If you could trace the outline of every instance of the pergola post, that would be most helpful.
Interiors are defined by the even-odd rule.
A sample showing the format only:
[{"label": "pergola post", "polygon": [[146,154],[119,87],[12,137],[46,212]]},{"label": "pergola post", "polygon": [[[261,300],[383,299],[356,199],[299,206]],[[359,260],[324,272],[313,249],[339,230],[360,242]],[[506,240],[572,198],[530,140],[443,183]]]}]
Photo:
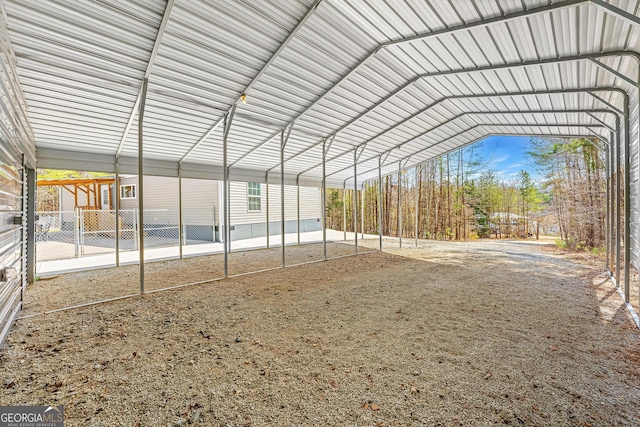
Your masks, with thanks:
[{"label": "pergola post", "polygon": [[[179,208],[178,217],[179,221],[178,227],[179,249],[179,258],[182,259],[183,257],[183,241],[184,237],[183,232],[183,206],[182,183],[182,161],[178,165],[178,194]],[[213,234],[215,236],[215,229]]]},{"label": "pergola post", "polygon": [[382,156],[379,156],[378,161],[378,222],[379,244],[379,250],[382,251],[383,249],[383,216],[382,207],[383,209],[382,197],[383,193],[382,188],[382,177],[381,170]]},{"label": "pergola post", "polygon": [[148,79],[146,76],[143,81],[138,118],[138,179],[139,183],[138,187],[138,213],[139,217],[138,221],[140,230],[139,233],[139,264],[140,294],[145,294],[144,279],[144,195],[144,170],[143,123],[148,83]]},{"label": "pergola post", "polygon": [[353,192],[354,190],[353,199],[354,209],[353,218],[355,249],[355,253],[358,254],[358,208],[357,185],[357,148],[354,152],[354,183]]},{"label": "pergola post", "polygon": [[323,219],[322,223],[323,233],[323,258],[326,262],[327,258],[327,237],[326,233],[327,227],[326,200],[326,149],[326,139],[324,139],[322,145],[322,193],[321,197],[322,201],[322,215]]},{"label": "pergola post", "polygon": [[402,219],[403,221],[402,214],[402,164],[403,163],[399,162],[398,167],[398,225],[399,247],[401,250],[402,246],[402,228],[403,226]]},{"label": "pergola post", "polygon": [[228,255],[230,251],[230,239],[231,235],[230,230],[230,214],[229,191],[229,180],[228,157],[228,136],[235,112],[237,106],[234,104],[229,112],[224,119],[223,144],[223,194],[224,216],[224,235],[223,239],[224,257],[224,278],[228,278]]},{"label": "pergola post", "polygon": [[114,191],[115,195],[114,199],[115,221],[115,266],[119,268],[120,262],[120,199],[119,176],[119,156],[116,156],[115,169],[115,176]]},{"label": "pergola post", "polygon": [[269,182],[268,180],[269,176],[268,171],[265,176],[265,181],[266,203],[266,248],[269,249],[270,247],[270,228],[269,205]]}]

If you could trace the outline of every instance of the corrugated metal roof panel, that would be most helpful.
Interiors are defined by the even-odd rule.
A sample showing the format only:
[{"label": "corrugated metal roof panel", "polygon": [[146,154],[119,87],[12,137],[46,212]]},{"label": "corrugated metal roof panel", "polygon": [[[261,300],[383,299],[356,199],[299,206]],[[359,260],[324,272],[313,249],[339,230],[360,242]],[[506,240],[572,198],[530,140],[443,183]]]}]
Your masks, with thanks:
[{"label": "corrugated metal roof panel", "polygon": [[[461,25],[551,4],[545,0],[523,2],[512,0],[465,2],[407,0],[393,5],[383,0],[356,0],[352,2],[324,0],[263,73],[262,69],[310,7],[313,1],[246,2],[226,0],[216,2],[176,0],[150,76],[145,127],[145,152],[149,157],[177,162],[219,121],[256,75],[260,76],[248,93],[247,104],[240,104],[229,137],[229,158],[241,167],[263,171],[279,163],[279,138],[268,138],[295,121],[285,166],[292,174],[303,172],[319,154],[319,142],[336,134],[332,156],[343,154],[330,162],[335,170],[352,163],[353,147],[366,143],[362,159],[391,150],[394,160],[400,151],[413,160],[451,149],[488,130],[475,128],[465,133],[465,127],[490,119],[497,130],[533,131],[522,123],[557,125],[590,118],[575,114],[537,115],[527,118],[499,115],[457,117],[461,112],[604,108],[603,103],[586,94],[544,95],[441,101],[455,95],[619,86],[636,93],[629,83],[610,74],[612,68],[636,80],[638,63],[629,57],[604,57],[595,62],[586,59],[555,64],[517,66],[520,62],[623,49],[638,50],[640,30],[588,3],[476,28],[466,28]],[[6,6],[20,73],[38,146],[115,154],[141,84],[166,3],[162,1],[112,1],[96,3],[64,3],[47,1],[30,4],[8,0]],[[221,126],[190,153],[189,162],[221,166],[222,132]],[[381,44],[448,28],[459,28],[453,32],[383,48],[373,53]],[[123,148],[123,155],[136,155],[137,141],[135,118]],[[606,101],[622,108],[620,94],[598,93]],[[417,76],[461,70],[467,72],[422,78],[410,84]],[[636,14],[634,2],[610,2]],[[506,64],[514,67],[480,71],[475,68]],[[350,171],[336,173],[336,177],[348,177]],[[544,132],[562,129],[546,126]]]}]

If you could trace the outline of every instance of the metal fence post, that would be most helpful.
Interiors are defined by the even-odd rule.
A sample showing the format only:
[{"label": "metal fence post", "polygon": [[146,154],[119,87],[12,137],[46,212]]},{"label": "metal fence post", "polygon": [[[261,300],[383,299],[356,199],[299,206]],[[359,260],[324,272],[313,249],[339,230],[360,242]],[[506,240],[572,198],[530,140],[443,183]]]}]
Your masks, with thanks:
[{"label": "metal fence post", "polygon": [[132,229],[132,235],[134,246],[134,250],[138,250],[139,245],[138,234],[138,208],[133,208]]},{"label": "metal fence post", "polygon": [[74,218],[73,225],[74,233],[75,255],[76,259],[80,254],[80,246],[79,237],[80,239],[79,230],[80,225],[79,212],[79,208],[75,208],[74,211]]}]

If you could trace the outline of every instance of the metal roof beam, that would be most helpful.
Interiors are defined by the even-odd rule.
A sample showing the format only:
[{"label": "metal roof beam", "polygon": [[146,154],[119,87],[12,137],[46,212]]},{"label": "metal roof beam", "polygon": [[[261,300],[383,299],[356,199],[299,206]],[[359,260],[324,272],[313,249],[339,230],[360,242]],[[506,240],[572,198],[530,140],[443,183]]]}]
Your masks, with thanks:
[{"label": "metal roof beam", "polygon": [[[396,128],[400,125],[412,119],[445,101],[461,99],[476,98],[484,98],[520,96],[534,96],[554,94],[575,93],[587,93],[594,97],[619,113],[624,114],[621,110],[607,102],[601,98],[594,95],[593,92],[622,92],[622,89],[611,87],[604,87],[600,88],[594,88],[572,89],[558,90],[538,91],[520,92],[512,93],[508,92],[488,94],[457,95],[445,97],[431,104],[408,118],[380,133],[359,145],[360,146],[365,145],[375,140],[386,133]],[[351,151],[351,148],[326,160],[329,162],[347,154]],[[304,173],[319,167],[322,163],[318,163],[300,173]],[[291,159],[303,153],[300,152],[286,160]]]},{"label": "metal roof beam", "polygon": [[593,97],[593,98],[607,106],[612,110],[619,114],[624,114],[623,110],[620,109],[609,102],[605,100],[601,97],[592,92],[595,92],[593,91],[588,91],[587,93]]},{"label": "metal roof beam", "polygon": [[[269,59],[252,79],[231,105],[225,114],[225,117],[234,105],[235,107],[241,99],[242,95],[247,93],[255,84],[258,80],[277,58],[313,14],[319,5],[324,0],[315,0],[305,14]],[[214,124],[185,154],[181,159],[180,162],[182,162],[205,140],[217,129],[224,118],[224,116],[214,123]],[[263,145],[272,140],[274,137],[270,137],[271,138],[260,145]],[[275,136],[279,135],[280,131],[275,135]]]},{"label": "metal roof beam", "polygon": [[[465,143],[465,145],[448,151],[440,155],[442,156],[478,142],[493,136],[507,136],[538,137],[551,136],[555,138],[596,138],[606,143],[604,144],[610,145],[607,139],[599,135],[583,134],[585,135],[553,135],[543,134],[521,133],[517,134],[511,133],[501,133],[491,132]],[[423,164],[431,159],[423,160],[408,167],[411,168]],[[381,175],[381,177],[385,177],[396,174],[398,171],[394,171]],[[362,173],[369,173],[378,170],[378,167],[375,167]],[[411,156],[417,155],[430,148],[425,148],[419,152],[411,154]],[[378,179],[376,177],[365,181],[368,182]],[[392,163],[384,166],[392,165]],[[403,158],[399,161],[405,160]],[[405,169],[407,168],[405,164]]]},{"label": "metal roof beam", "polygon": [[[174,4],[174,0],[167,0],[164,13],[156,37],[147,65],[143,78],[148,80],[155,62],[156,57],[161,44],[170,15]],[[143,85],[141,85],[133,107],[131,111],[124,130],[118,147],[116,151],[116,156],[119,156],[123,148],[134,119],[136,117],[143,94]]]},{"label": "metal roof beam", "polygon": [[634,26],[640,26],[640,18],[635,15],[628,12],[602,0],[590,0],[591,3],[605,11],[610,13],[616,17],[623,20],[628,23]]},{"label": "metal roof beam", "polygon": [[593,58],[590,58],[590,61],[602,68],[603,68],[624,81],[633,86],[638,87],[638,81],[635,81],[631,79],[627,76],[623,74],[609,66],[605,64],[601,61],[597,59]]},{"label": "metal roof beam", "polygon": [[465,23],[461,25],[431,32],[411,37],[380,44],[370,52],[326,90],[322,95],[315,100],[291,121],[294,122],[311,109],[354,73],[371,58],[377,54],[380,50],[400,44],[409,43],[418,40],[425,40],[431,38],[463,31],[467,31],[473,28],[487,26],[499,23],[503,23],[522,18],[533,16],[540,14],[588,3],[591,0],[567,0],[561,2],[497,17],[471,23]]},{"label": "metal roof beam", "polygon": [[[594,54],[588,54],[572,56],[563,58],[555,58],[500,65],[496,66],[477,67],[470,69],[463,69],[432,73],[421,74],[403,85],[400,89],[395,91],[389,96],[384,99],[387,100],[418,80],[425,78],[476,72],[479,71],[488,71],[498,69],[512,69],[522,67],[551,64],[581,60],[585,60],[596,59],[601,57],[618,56],[629,56],[635,59],[638,64],[638,79],[640,82],[640,54],[633,51],[613,51]],[[596,60],[594,63],[619,77],[624,75]],[[310,147],[299,151],[284,161],[288,161],[312,149],[322,142],[318,142]],[[333,133],[334,136],[359,119],[363,114],[343,126]],[[640,89],[640,83],[625,79],[627,82],[631,81],[634,86]],[[345,155],[354,148],[349,146],[349,148],[340,155]],[[526,92],[508,94],[515,96]],[[565,90],[559,92],[568,92],[573,90]],[[493,96],[491,94],[477,96]],[[465,95],[460,97],[473,96],[471,95]],[[373,110],[379,103],[372,107]],[[317,165],[309,169],[310,170],[318,166]],[[366,110],[367,113],[372,110]],[[439,100],[434,106],[440,102]],[[363,143],[369,142],[370,140]]]},{"label": "metal roof beam", "polygon": [[612,132],[615,132],[614,128],[610,126],[603,121],[598,118],[593,114],[589,112],[586,113],[586,114],[591,117],[606,128]]},{"label": "metal roof beam", "polygon": [[[461,148],[482,140],[490,136],[547,136],[569,138],[577,138],[582,137],[586,138],[591,137],[603,138],[599,135],[558,135],[539,133],[540,134],[520,133],[512,133],[488,132],[482,136],[464,144],[464,145],[447,151],[447,152],[440,154],[440,156],[460,149]],[[439,143],[424,147],[424,148],[401,159],[393,161],[387,164],[386,165],[383,161],[382,166],[387,166],[392,165],[397,162],[401,162],[408,158],[417,155],[438,145]],[[478,128],[493,126],[492,124],[479,124],[471,127],[458,133],[452,137],[456,137]],[[377,167],[364,171],[363,173],[369,173],[378,169]],[[531,127],[539,127],[542,125],[525,125]],[[588,128],[588,126],[582,125],[576,126],[577,127],[581,127]],[[514,126],[522,126],[520,123]],[[348,177],[345,181],[352,178]],[[421,162],[415,163],[420,165]]]},{"label": "metal roof beam", "polygon": [[[492,25],[499,23],[503,23],[518,19],[537,15],[576,6],[582,4],[586,4],[591,0],[568,0],[565,1],[497,17],[453,27],[443,29],[411,37],[380,44],[370,52],[345,74],[342,76],[291,121],[293,123],[305,114],[327,96],[343,82],[353,74],[369,60],[376,55],[379,51],[388,47],[444,35]],[[334,132],[334,135],[342,131],[381,104],[385,102],[423,77],[419,76],[406,83],[401,87],[378,102],[357,117],[346,124]],[[322,143],[322,140],[312,146],[311,149]]]},{"label": "metal roof beam", "polygon": [[[442,126],[460,118],[467,116],[493,114],[507,115],[528,114],[538,114],[536,113],[551,114],[578,113],[585,113],[593,110],[557,110],[541,111],[529,110],[531,111],[509,112],[467,112],[456,116],[446,122],[440,124],[424,132],[419,135],[401,143],[383,152],[382,154],[388,154],[404,145],[420,138]],[[489,123],[486,126],[523,126],[546,127],[566,127],[589,126],[584,124],[577,125],[557,124],[529,124]],[[362,163],[370,161],[378,157],[381,153],[378,153],[362,161]],[[350,168],[350,167],[340,169],[327,175],[328,176],[338,173]],[[597,112],[613,113],[607,110],[595,110]],[[426,148],[429,148],[442,142],[440,141]],[[449,139],[455,138],[457,134],[449,138],[448,138]],[[482,125],[479,124],[473,128]],[[469,131],[470,129],[465,130]]]}]

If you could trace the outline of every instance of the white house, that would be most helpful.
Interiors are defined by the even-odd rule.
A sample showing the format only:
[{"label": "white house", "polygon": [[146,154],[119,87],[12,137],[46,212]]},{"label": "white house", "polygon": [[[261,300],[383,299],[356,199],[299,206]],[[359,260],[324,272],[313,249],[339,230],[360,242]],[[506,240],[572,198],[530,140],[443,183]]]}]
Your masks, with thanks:
[{"label": "white house", "polygon": [[[222,182],[218,181],[182,178],[182,191],[183,220],[185,231],[190,239],[203,240],[219,240],[218,230],[221,223],[220,208],[222,204]],[[266,183],[230,182],[230,219],[232,240],[266,236],[267,206]],[[165,229],[167,225],[178,226],[179,195],[179,182],[177,178],[153,176],[145,176],[144,189],[145,231],[152,232],[155,227]],[[320,230],[322,213],[321,196],[321,189],[314,187],[300,187],[300,232]],[[75,207],[95,209],[95,199],[103,210],[113,209],[114,190],[113,185],[101,185],[98,197],[75,197],[70,191],[61,191],[60,211],[72,211]],[[121,176],[119,188],[121,216],[125,225],[134,219],[133,210],[138,208],[138,176]],[[296,232],[298,224],[298,188],[294,186],[285,186],[285,229],[287,233]],[[280,185],[269,184],[269,213],[270,235],[280,234]]]}]

